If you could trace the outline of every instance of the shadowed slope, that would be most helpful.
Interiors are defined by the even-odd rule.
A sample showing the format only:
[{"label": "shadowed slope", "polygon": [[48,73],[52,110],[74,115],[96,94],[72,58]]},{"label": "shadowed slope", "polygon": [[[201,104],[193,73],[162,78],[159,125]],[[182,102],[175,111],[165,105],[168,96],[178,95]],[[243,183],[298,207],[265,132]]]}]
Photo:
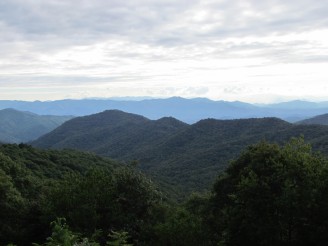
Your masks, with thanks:
[{"label": "shadowed slope", "polygon": [[248,145],[264,140],[282,143],[293,137],[304,135],[306,140],[312,142],[315,149],[328,153],[328,126],[318,126],[294,125],[276,118],[268,118],[232,120],[220,120],[210,119],[202,120],[192,125],[188,125],[173,118],[164,118],[154,121],[140,116],[117,111],[106,111],[99,114],[73,119],[50,133],[33,142],[34,146],[46,148],[73,148],[94,152],[98,154],[125,161],[138,160],[140,168],[151,174],[155,177],[187,192],[195,190],[207,189],[217,174],[225,168],[230,160],[234,158]]},{"label": "shadowed slope", "polygon": [[60,125],[64,122],[72,118],[73,117],[67,116],[42,116],[28,112],[24,112],[11,109],[4,109],[0,111],[0,142],[14,143],[27,142],[35,139],[51,131]]}]

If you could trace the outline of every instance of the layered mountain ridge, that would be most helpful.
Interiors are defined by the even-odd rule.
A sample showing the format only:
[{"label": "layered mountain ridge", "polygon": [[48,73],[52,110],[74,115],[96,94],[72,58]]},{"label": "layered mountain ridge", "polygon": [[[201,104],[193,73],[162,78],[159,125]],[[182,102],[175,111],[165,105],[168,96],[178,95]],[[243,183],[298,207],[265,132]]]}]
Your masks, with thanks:
[{"label": "layered mountain ridge", "polygon": [[214,179],[219,172],[225,169],[229,161],[237,156],[247,146],[262,140],[280,143],[287,141],[292,137],[304,136],[305,140],[313,144],[314,148],[328,154],[328,127],[318,125],[314,126],[300,125],[295,125],[277,118],[259,118],[232,120],[205,119],[190,125],[172,118],[162,118],[158,120],[151,120],[139,115],[131,114],[116,110],[109,110],[93,115],[74,118],[51,132],[32,142],[35,147],[60,149],[69,148],[93,152],[100,155],[123,161],[138,160],[140,168],[154,176],[186,191],[206,189]]},{"label": "layered mountain ridge", "polygon": [[43,115],[41,116],[33,113],[20,111],[13,109],[10,108],[6,109],[0,110],[0,142],[11,143],[18,143],[31,141],[49,132],[54,129],[60,125],[64,122],[73,118],[70,116],[61,116]]},{"label": "layered mountain ridge", "polygon": [[198,98],[188,99],[177,97],[162,99],[155,99],[153,98],[136,101],[128,100],[123,98],[119,99],[91,99],[69,100],[71,99],[52,101],[36,101],[32,102],[20,101],[12,101],[0,100],[0,109],[11,108],[22,111],[27,111],[42,115],[64,115],[83,116],[98,113],[107,110],[115,109],[131,113],[138,114],[153,120],[165,117],[173,117],[187,123],[195,123],[200,120],[208,118],[223,119],[257,118],[264,117],[277,117],[292,122],[298,121],[318,115],[328,113],[328,103],[324,102],[318,103],[302,101],[292,101],[284,103],[274,104],[253,104],[236,101],[235,102],[221,101],[215,101],[205,98]]}]

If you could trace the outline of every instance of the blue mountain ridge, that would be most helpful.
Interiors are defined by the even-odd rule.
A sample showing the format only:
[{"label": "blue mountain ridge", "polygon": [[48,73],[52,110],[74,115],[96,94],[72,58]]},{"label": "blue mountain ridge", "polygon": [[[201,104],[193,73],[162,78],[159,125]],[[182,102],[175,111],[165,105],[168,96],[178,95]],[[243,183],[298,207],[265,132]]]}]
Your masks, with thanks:
[{"label": "blue mountain ridge", "polygon": [[197,98],[189,99],[178,97],[173,97],[169,98],[161,99],[150,98],[152,99],[132,100],[124,98],[104,99],[68,99],[52,101],[35,101],[31,102],[25,101],[20,101],[0,100],[0,109],[11,108],[22,111],[27,111],[41,115],[64,115],[83,116],[98,113],[106,110],[115,109],[144,116],[150,119],[158,119],[164,117],[173,117],[187,123],[194,123],[202,119],[210,118],[219,119],[235,119],[248,118],[277,117],[290,122],[295,122],[318,115],[328,113],[328,102],[320,102],[320,103],[301,101],[293,101],[275,104],[251,104],[238,101],[231,102],[227,101],[216,101],[205,98]]}]

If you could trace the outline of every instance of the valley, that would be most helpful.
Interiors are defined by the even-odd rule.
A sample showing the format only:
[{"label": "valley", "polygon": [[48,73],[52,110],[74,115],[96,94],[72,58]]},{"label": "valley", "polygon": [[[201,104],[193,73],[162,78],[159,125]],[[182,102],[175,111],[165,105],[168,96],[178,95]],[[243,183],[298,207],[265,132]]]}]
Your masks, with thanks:
[{"label": "valley", "polygon": [[[11,241],[23,246],[47,241],[44,246],[65,244],[63,240],[70,240],[72,246],[88,242],[98,246],[114,243],[118,239],[138,245],[214,245],[221,240],[237,241],[241,234],[234,232],[235,228],[241,230],[247,225],[252,227],[251,233],[243,232],[246,239],[261,227],[266,233],[274,231],[276,240],[283,243],[289,239],[278,235],[287,231],[283,223],[289,223],[286,201],[293,200],[292,210],[300,214],[292,218],[297,220],[306,218],[314,227],[308,230],[310,237],[321,234],[320,218],[327,216],[326,208],[327,200],[323,199],[328,182],[328,127],[325,123],[326,115],[319,115],[310,119],[293,123],[274,117],[238,119],[220,119],[206,118],[193,123],[186,123],[173,117],[150,119],[144,116],[117,110],[109,110],[85,116],[40,116],[36,114],[9,109],[0,110],[2,126],[2,136],[13,136],[0,138],[0,215],[3,223],[0,227],[0,243],[6,245]],[[276,226],[272,228],[267,222],[254,218],[253,213],[259,213],[258,207],[271,214],[278,211],[279,216],[272,218],[265,212],[261,212],[263,216]],[[235,198],[246,203],[245,208],[235,204]],[[292,230],[301,231],[307,226],[303,224],[299,227],[294,225]],[[240,216],[246,216],[238,227],[233,220],[240,222]],[[308,206],[313,206],[311,216],[307,216]],[[100,229],[98,239],[94,233],[94,229]],[[258,236],[256,240],[266,240],[267,236]],[[295,242],[300,242],[302,237],[295,235]],[[313,241],[324,240],[319,238]]]},{"label": "valley", "polygon": [[312,144],[314,149],[328,155],[328,127],[321,125],[308,125],[292,124],[276,118],[261,118],[230,120],[224,120],[206,119],[190,125],[172,118],[164,118],[157,120],[151,120],[139,115],[131,114],[116,110],[109,110],[96,114],[72,119],[56,129],[30,143],[35,147],[47,149],[75,149],[91,152],[125,162],[136,161],[139,168],[159,180],[174,186],[184,194],[196,191],[205,191],[214,181],[216,176],[226,168],[230,160],[234,159],[244,149],[248,146],[264,140],[281,144],[293,137],[303,136],[306,141]]}]

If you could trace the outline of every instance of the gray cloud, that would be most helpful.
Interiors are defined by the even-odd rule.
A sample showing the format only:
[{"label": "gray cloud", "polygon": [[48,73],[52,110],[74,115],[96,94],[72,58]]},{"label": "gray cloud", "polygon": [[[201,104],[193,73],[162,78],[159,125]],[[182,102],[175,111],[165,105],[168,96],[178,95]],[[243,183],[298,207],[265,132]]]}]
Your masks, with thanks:
[{"label": "gray cloud", "polygon": [[[246,0],[131,0],[46,0],[11,0],[0,2],[0,86],[24,86],[24,83],[35,86],[51,85],[58,86],[99,83],[124,83],[130,81],[142,84],[151,90],[153,84],[160,84],[166,79],[171,79],[169,88],[173,83],[174,77],[186,84],[162,91],[165,95],[181,93],[185,95],[204,94],[211,90],[205,79],[189,86],[189,72],[199,71],[200,76],[213,72],[213,77],[218,75],[212,71],[219,71],[240,68],[253,68],[285,63],[328,63],[327,48],[325,40],[316,41],[302,37],[305,32],[327,30],[328,24],[328,0],[315,1],[309,0]],[[227,87],[226,93],[238,94],[238,88]],[[98,54],[83,52],[89,50],[96,49]],[[282,39],[285,35],[301,36]],[[262,61],[248,61],[252,58]],[[259,75],[271,73],[262,71]],[[232,76],[227,71],[224,76]],[[102,47],[94,47],[100,43]],[[235,78],[228,81],[241,79]],[[258,74],[250,74],[251,77]]]},{"label": "gray cloud", "polygon": [[[0,17],[2,29],[13,38],[22,40],[47,41],[54,39],[61,39],[61,44],[76,44],[114,37],[120,37],[139,42],[144,42],[152,44],[171,45],[177,45],[186,44],[205,39],[252,35],[266,35],[274,33],[295,32],[328,26],[328,5],[326,0],[320,1],[301,0],[297,1],[268,0],[264,1],[250,0],[220,1],[192,0],[168,1],[160,0],[154,1],[144,0],[134,1],[130,0],[126,1],[116,0],[107,1],[101,0],[88,1],[84,0],[49,0],[45,1],[37,0],[13,0],[0,2]],[[6,35],[2,35],[2,39],[7,39]]]},{"label": "gray cloud", "polygon": [[268,0],[264,1],[251,0],[219,1],[195,0],[166,1],[162,0],[153,1],[145,0],[134,1],[130,0],[126,1],[116,0],[107,1],[101,0],[88,1],[84,0],[13,0],[0,2],[0,29],[3,34],[0,38],[3,42],[22,41],[29,41],[37,43],[39,49],[48,49],[66,46],[88,44],[111,38],[120,38],[140,43],[145,43],[151,45],[178,46],[202,42],[206,40],[217,40],[233,37],[258,36],[295,32],[328,26],[328,5],[326,0],[320,1],[301,0],[297,1]]}]

